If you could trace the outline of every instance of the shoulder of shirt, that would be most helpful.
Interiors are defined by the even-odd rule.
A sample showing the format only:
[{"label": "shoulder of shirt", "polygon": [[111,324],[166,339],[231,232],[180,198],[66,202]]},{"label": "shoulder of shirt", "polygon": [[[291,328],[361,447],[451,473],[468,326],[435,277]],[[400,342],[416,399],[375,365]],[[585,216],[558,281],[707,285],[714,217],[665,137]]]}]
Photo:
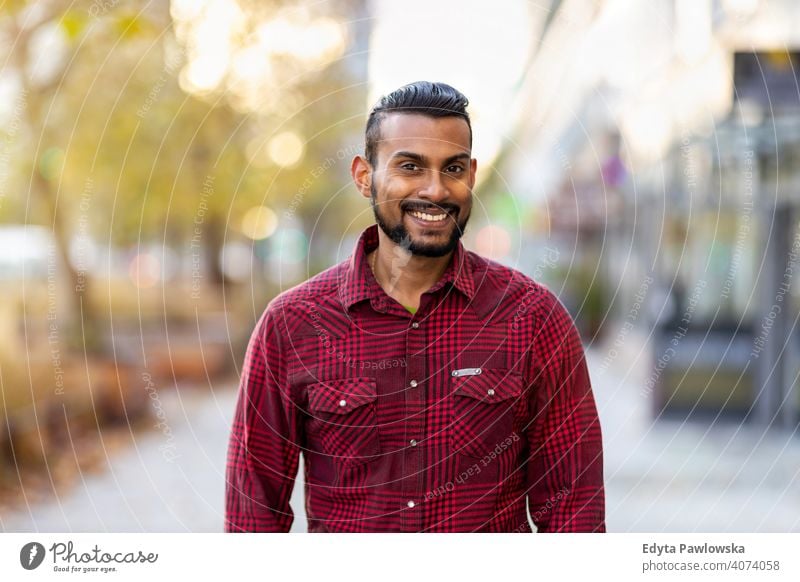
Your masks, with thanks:
[{"label": "shoulder of shirt", "polygon": [[329,335],[340,336],[349,326],[349,318],[345,312],[340,295],[340,287],[344,280],[349,263],[349,258],[322,271],[303,282],[280,293],[269,302],[262,317],[269,318],[280,326],[283,332],[295,338],[305,335],[318,334],[316,328],[323,326]]},{"label": "shoulder of shirt", "polygon": [[534,317],[546,321],[549,315],[556,315],[560,321],[564,316],[569,317],[566,309],[555,294],[545,285],[518,270],[472,252],[468,251],[472,264],[476,293],[475,301],[479,304],[491,306],[484,317],[494,322]]},{"label": "shoulder of shirt", "polygon": [[[471,251],[467,251],[471,265],[475,291],[474,304],[487,322],[496,323],[534,317],[541,324],[571,322],[570,316],[555,294],[543,284],[536,281],[520,271],[479,255]],[[280,293],[267,306],[263,317],[270,317],[287,333],[295,338],[307,335],[318,335],[321,325],[329,335],[341,337],[349,328],[350,318],[343,308],[340,289],[349,267],[349,258],[329,268],[301,283]]]}]

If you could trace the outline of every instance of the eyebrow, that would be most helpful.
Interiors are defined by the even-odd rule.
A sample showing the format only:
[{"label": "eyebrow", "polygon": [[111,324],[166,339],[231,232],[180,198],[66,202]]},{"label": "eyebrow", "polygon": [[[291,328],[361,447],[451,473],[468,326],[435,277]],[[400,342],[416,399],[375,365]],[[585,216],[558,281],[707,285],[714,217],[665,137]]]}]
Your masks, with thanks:
[{"label": "eyebrow", "polygon": [[[400,151],[394,153],[391,157],[391,159],[400,158],[407,158],[418,162],[423,165],[427,165],[429,161],[427,157],[417,153],[408,151]],[[466,151],[449,157],[444,161],[443,165],[445,166],[457,161],[464,159],[470,160],[471,156]]]}]

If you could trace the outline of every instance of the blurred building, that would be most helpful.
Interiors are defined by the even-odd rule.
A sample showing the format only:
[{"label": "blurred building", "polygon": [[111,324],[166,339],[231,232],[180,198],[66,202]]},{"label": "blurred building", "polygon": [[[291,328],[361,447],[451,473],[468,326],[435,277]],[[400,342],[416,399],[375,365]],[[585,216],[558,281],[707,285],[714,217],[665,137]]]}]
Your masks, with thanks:
[{"label": "blurred building", "polygon": [[[587,336],[608,352],[642,340],[648,352],[650,373],[641,392],[652,400],[655,415],[730,417],[792,429],[800,423],[800,338],[795,324],[800,314],[800,290],[795,282],[800,254],[798,178],[800,174],[800,91],[797,78],[800,31],[800,4],[788,1],[728,0],[612,0],[605,2],[560,2],[521,88],[517,111],[518,127],[498,165],[517,196],[538,205],[538,219],[528,222],[532,244],[559,246],[565,301]],[[609,365],[627,366],[623,357]]]}]

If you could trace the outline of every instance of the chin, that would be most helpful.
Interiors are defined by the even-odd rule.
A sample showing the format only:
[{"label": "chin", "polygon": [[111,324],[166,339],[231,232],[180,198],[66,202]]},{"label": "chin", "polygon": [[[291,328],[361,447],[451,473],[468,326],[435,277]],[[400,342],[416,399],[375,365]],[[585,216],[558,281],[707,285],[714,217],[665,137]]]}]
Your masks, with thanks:
[{"label": "chin", "polygon": [[411,243],[408,248],[412,255],[434,258],[443,257],[455,249],[458,243],[459,237],[441,242],[424,242],[414,238],[411,239]]},{"label": "chin", "polygon": [[402,219],[397,223],[390,225],[379,211],[377,205],[373,202],[372,206],[376,221],[380,229],[396,244],[405,249],[413,255],[434,258],[445,256],[455,249],[466,228],[466,220],[460,228],[455,226],[447,233],[436,232],[431,235],[413,235],[414,228],[409,229]]},{"label": "chin", "polygon": [[412,251],[412,255],[417,256],[431,258],[439,258],[445,256],[455,248],[446,247],[448,248],[441,247],[437,247],[425,246],[423,247],[419,247],[413,250]]}]

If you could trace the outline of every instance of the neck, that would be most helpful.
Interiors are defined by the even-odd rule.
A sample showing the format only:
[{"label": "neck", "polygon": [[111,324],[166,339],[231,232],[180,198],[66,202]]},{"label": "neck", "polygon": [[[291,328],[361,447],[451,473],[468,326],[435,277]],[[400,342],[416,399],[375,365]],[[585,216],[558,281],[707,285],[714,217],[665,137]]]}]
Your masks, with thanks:
[{"label": "neck", "polygon": [[426,257],[411,254],[405,249],[391,240],[383,231],[379,229],[379,247],[368,256],[368,260],[377,281],[387,294],[405,306],[418,308],[421,295],[431,288],[442,276],[452,258],[453,252],[441,257]]}]

